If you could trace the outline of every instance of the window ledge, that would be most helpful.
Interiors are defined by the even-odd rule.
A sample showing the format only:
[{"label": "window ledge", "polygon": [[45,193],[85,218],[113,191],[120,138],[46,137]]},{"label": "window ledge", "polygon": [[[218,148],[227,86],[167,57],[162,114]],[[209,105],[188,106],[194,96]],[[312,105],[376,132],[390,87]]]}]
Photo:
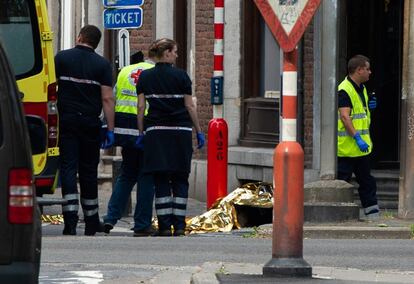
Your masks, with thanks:
[{"label": "window ledge", "polygon": [[238,146],[230,146],[228,149],[228,163],[230,164],[245,165],[249,165],[269,167],[273,167],[273,155],[274,149],[268,148],[257,148]]}]

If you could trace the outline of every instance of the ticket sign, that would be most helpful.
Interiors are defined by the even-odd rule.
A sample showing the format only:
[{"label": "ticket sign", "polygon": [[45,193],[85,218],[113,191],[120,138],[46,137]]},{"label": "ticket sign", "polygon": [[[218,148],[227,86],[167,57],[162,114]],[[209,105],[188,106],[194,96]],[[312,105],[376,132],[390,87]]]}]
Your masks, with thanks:
[{"label": "ticket sign", "polygon": [[321,0],[254,0],[265,21],[266,22],[283,51],[288,52],[292,51],[296,46],[301,38],[305,30],[320,4]]},{"label": "ticket sign", "polygon": [[103,3],[105,7],[113,7],[130,6],[139,6],[143,5],[144,0],[103,0],[105,1]]},{"label": "ticket sign", "polygon": [[117,9],[108,9],[104,10],[103,20],[105,29],[112,29],[133,28],[140,28],[142,25],[142,17],[143,13],[142,8],[138,7],[134,8]]}]

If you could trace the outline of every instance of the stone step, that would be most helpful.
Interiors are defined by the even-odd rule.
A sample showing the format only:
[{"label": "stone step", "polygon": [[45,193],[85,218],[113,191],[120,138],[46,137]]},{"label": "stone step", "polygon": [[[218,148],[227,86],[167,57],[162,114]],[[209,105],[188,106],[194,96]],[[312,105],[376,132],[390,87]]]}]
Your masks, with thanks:
[{"label": "stone step", "polygon": [[[378,201],[380,208],[385,209],[398,209],[399,179],[399,170],[374,170],[370,173],[375,177],[377,184],[377,193]],[[358,185],[355,179],[354,176],[351,182],[355,187],[354,194],[355,203],[360,204],[360,202],[357,187],[358,189]]]},{"label": "stone step", "polygon": [[305,202],[304,207],[304,222],[316,222],[320,223],[335,222],[340,222],[354,220],[358,220],[359,216],[359,206],[354,203],[315,202]]}]

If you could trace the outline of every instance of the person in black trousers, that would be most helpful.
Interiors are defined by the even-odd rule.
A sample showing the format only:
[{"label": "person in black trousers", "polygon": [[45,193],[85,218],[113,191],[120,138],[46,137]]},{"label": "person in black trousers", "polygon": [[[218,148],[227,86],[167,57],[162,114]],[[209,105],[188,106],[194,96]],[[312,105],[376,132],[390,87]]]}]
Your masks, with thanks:
[{"label": "person in black trousers", "polygon": [[[152,44],[150,51],[154,53],[157,62],[154,68],[143,71],[137,83],[138,105],[138,126],[140,133],[145,129],[145,137],[142,133],[137,139],[136,146],[144,148],[144,171],[148,172],[153,174],[155,189],[155,205],[159,228],[158,236],[181,236],[185,234],[185,219],[188,194],[188,177],[190,172],[192,153],[192,128],[194,124],[198,143],[197,148],[202,148],[205,142],[204,134],[202,133],[192,95],[191,81],[186,72],[173,66],[177,57],[177,43],[170,39],[163,38],[156,41]],[[149,105],[148,114],[144,117],[145,103],[146,99]]]},{"label": "person in black trousers", "polygon": [[348,76],[338,85],[338,136],[337,140],[338,144],[338,160],[337,179],[349,182],[353,172],[359,185],[358,190],[364,213],[368,219],[378,219],[379,215],[379,209],[376,192],[376,182],[370,171],[370,156],[373,146],[370,134],[371,111],[376,108],[376,97],[369,97],[364,83],[368,81],[371,74],[370,63],[368,58],[362,55],[355,55],[348,61]]},{"label": "person in black trousers", "polygon": [[56,75],[58,82],[58,103],[60,135],[59,139],[60,155],[60,172],[63,198],[67,200],[67,204],[62,206],[64,221],[63,235],[76,235],[76,229],[78,221],[79,197],[77,186],[77,173],[79,174],[80,194],[85,224],[85,235],[93,235],[97,232],[103,231],[103,225],[100,221],[98,211],[98,200],[97,169],[99,160],[101,141],[100,132],[101,126],[100,115],[103,107],[108,126],[103,148],[110,148],[114,141],[114,99],[112,93],[112,69],[110,63],[94,51],[98,45],[101,37],[101,32],[96,26],[86,25],[81,29],[74,48],[59,52],[55,58]]}]

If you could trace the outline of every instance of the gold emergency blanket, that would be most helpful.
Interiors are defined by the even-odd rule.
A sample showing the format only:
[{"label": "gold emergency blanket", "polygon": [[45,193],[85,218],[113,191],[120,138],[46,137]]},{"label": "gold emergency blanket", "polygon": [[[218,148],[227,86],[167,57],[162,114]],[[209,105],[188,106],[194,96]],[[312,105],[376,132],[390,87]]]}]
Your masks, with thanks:
[{"label": "gold emergency blanket", "polygon": [[228,232],[235,228],[240,229],[241,227],[238,221],[235,205],[247,206],[263,208],[272,208],[273,204],[273,188],[271,184],[265,183],[248,183],[236,189],[225,197],[217,200],[210,210],[203,214],[195,217],[188,220],[186,230],[190,233],[224,232]]},{"label": "gold emergency blanket", "polygon": [[58,225],[63,223],[63,215],[42,215],[41,217],[42,223],[50,223],[54,225]]}]

